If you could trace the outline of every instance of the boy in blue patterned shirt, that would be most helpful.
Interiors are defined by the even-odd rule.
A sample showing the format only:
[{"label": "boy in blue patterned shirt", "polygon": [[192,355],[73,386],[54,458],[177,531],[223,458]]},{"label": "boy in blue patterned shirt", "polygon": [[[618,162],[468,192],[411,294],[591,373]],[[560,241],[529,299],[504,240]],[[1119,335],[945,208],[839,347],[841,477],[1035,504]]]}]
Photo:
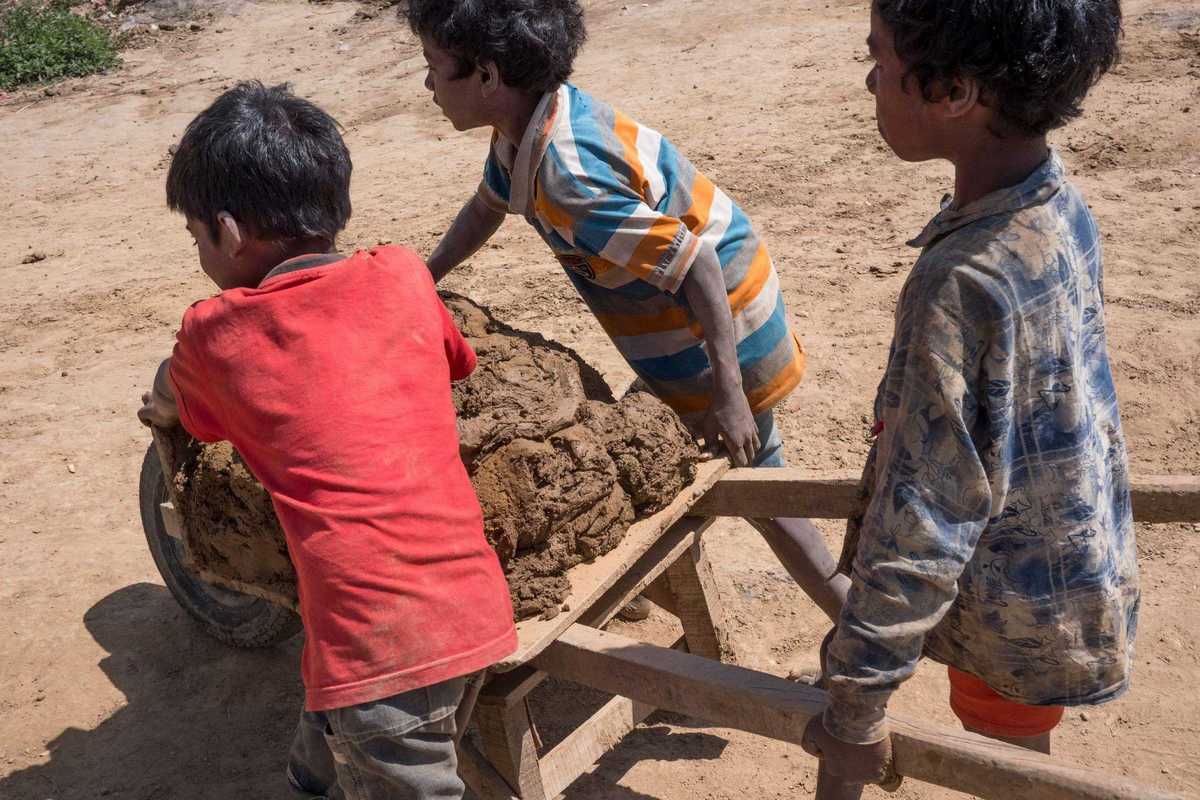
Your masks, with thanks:
[{"label": "boy in blue patterned shirt", "polygon": [[837,627],[826,643],[824,665],[831,705],[805,730],[805,748],[823,759],[818,800],[855,794],[854,786],[890,777],[890,749],[885,712],[888,699],[925,655],[950,667],[951,707],[968,730],[1046,752],[1064,706],[1107,702],[1128,688],[1139,596],[1125,447],[1106,347],[1100,238],[1093,217],[1047,142],[1047,133],[1078,115],[1085,94],[1117,58],[1121,23],[1120,0],[874,0],[868,44],[874,64],[867,79],[884,141],[905,161],[947,159],[955,165],[955,193],[911,245],[923,250],[899,298],[893,344],[876,401],[876,439],[864,475],[864,513],[850,524],[842,564],[853,583]]}]

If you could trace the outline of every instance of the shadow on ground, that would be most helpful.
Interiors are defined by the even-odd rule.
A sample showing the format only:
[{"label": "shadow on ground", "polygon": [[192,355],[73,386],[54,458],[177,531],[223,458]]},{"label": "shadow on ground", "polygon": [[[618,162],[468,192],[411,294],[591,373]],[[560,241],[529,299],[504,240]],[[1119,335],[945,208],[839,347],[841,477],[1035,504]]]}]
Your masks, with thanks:
[{"label": "shadow on ground", "polygon": [[269,650],[237,650],[210,638],[187,616],[164,587],[145,583],[122,588],[101,600],[85,614],[83,622],[96,641],[110,653],[99,664],[114,686],[124,694],[128,703],[90,731],[70,727],[47,744],[50,761],[0,778],[0,798],[15,800],[93,800],[110,797],[122,800],[197,800],[238,797],[253,800],[288,797],[282,769],[303,695],[297,671],[301,637]]},{"label": "shadow on ground", "polygon": [[[298,674],[300,637],[271,649],[238,651],[211,638],[187,616],[164,587],[142,582],[113,592],[87,611],[82,622],[108,654],[98,665],[126,698],[126,704],[91,730],[69,728],[46,744],[50,760],[0,778],[0,798],[7,800],[209,800],[282,800],[289,796],[282,772],[303,693]],[[673,715],[656,715],[601,760],[594,771],[578,780],[565,795],[573,800],[597,798],[632,800],[646,796],[615,785],[639,760],[717,759],[728,742],[706,733],[673,731],[662,722],[682,722]],[[551,684],[538,712],[549,730],[562,735],[588,715],[576,713],[585,699],[603,703],[603,696],[586,688]]]},{"label": "shadow on ground", "polygon": [[564,800],[656,800],[651,796],[623,786],[618,783],[633,767],[643,760],[662,761],[699,761],[719,759],[729,743],[725,738],[705,732],[683,732],[673,729],[667,725],[695,724],[677,715],[660,713],[650,717],[646,724],[629,734],[618,746],[601,758],[594,770],[582,776],[563,793]]},{"label": "shadow on ground", "polygon": [[[719,759],[729,743],[726,739],[708,732],[679,730],[700,724],[682,715],[660,711],[651,715],[644,724],[625,737],[617,746],[602,757],[591,771],[583,775],[563,793],[564,800],[655,800],[650,796],[618,784],[640,761],[664,762],[671,761],[704,761]],[[530,706],[543,743],[542,756],[598,710],[612,696],[590,688],[551,678],[530,694]]]}]

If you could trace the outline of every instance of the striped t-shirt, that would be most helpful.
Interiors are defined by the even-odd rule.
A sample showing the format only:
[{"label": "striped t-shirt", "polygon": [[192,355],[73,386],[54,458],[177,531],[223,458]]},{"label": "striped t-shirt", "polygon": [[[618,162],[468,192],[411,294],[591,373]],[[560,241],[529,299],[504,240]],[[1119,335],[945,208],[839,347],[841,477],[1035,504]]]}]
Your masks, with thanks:
[{"label": "striped t-shirt", "polygon": [[695,419],[708,409],[712,393],[711,368],[700,326],[680,289],[688,271],[702,249],[714,250],[724,273],[743,384],[753,414],[772,408],[798,385],[805,369],[803,347],[788,325],[778,278],[768,253],[744,212],[663,137],[567,83],[543,98],[519,146],[496,132],[478,194],[490,208],[524,216],[554,251],[578,291],[638,376],[660,397],[684,417]]}]

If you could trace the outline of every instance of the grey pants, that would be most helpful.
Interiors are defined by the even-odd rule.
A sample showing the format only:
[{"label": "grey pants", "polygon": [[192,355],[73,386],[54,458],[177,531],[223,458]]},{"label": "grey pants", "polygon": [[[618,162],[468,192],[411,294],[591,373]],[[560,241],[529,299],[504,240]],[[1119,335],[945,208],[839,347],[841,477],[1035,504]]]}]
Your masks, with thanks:
[{"label": "grey pants", "polygon": [[461,800],[465,786],[458,777],[455,744],[455,713],[462,699],[467,678],[459,678],[373,702],[319,712],[303,711],[289,757],[288,778],[294,797],[306,800]]}]

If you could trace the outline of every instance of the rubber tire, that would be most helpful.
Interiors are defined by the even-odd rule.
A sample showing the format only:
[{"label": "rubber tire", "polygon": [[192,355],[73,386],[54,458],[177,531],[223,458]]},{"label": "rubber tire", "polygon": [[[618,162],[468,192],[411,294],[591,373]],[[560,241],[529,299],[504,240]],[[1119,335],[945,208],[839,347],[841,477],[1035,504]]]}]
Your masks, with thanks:
[{"label": "rubber tire", "polygon": [[153,559],[168,589],[184,610],[200,623],[206,632],[226,644],[242,648],[267,647],[290,639],[302,629],[300,617],[290,609],[249,595],[215,586],[201,579],[184,564],[182,542],[168,535],[159,505],[168,500],[167,488],[155,446],[152,442],[143,461],[140,477],[139,499],[142,524]]}]

